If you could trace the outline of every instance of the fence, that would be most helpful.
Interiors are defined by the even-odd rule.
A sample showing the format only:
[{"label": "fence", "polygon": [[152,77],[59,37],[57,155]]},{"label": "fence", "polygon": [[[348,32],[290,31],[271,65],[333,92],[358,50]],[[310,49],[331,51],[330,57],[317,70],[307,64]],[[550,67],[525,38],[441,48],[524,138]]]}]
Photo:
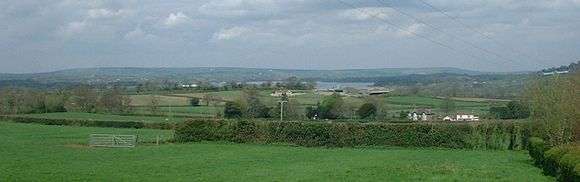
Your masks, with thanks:
[{"label": "fence", "polygon": [[92,147],[111,147],[126,148],[135,147],[137,143],[137,136],[135,135],[122,135],[102,134],[91,134],[90,137],[89,141],[89,145]]}]

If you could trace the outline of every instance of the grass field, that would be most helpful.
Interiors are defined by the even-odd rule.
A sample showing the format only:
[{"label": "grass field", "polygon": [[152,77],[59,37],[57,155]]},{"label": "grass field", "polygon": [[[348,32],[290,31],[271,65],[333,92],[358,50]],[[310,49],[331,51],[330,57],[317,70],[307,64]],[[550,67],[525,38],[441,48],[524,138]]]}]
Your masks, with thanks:
[{"label": "grass field", "polygon": [[[209,94],[214,96],[221,100],[233,101],[240,97],[243,91],[222,91],[218,92],[194,93],[169,94],[169,96],[159,96],[160,101],[160,105],[165,106],[160,108],[164,115],[182,115],[194,117],[212,117],[223,111],[223,103],[219,102],[216,107],[209,107],[205,106],[197,107],[189,107],[187,102],[189,97],[194,97],[203,98],[204,95]],[[398,116],[399,111],[408,111],[419,108],[429,108],[437,113],[441,113],[440,107],[444,100],[441,98],[415,96],[391,96],[383,98],[387,106],[390,115]],[[488,114],[490,103],[504,104],[508,101],[500,100],[477,98],[452,98],[455,103],[457,112],[471,113],[478,115]],[[325,97],[312,91],[303,91],[305,92],[290,98],[299,103],[301,111],[308,106],[314,106]],[[271,91],[258,91],[260,99],[268,106],[275,107],[278,103],[278,98],[270,96]],[[150,102],[150,95],[135,95],[131,96],[134,106],[147,106]],[[363,98],[355,97],[344,97],[345,102],[354,111],[365,102]],[[146,107],[136,107],[136,112],[143,114],[150,114]]]},{"label": "grass field", "polygon": [[7,181],[550,181],[554,179],[542,175],[541,170],[532,166],[527,154],[523,152],[503,151],[476,151],[439,149],[361,148],[357,149],[345,148],[334,149],[263,145],[218,143],[169,144],[159,146],[148,144],[129,149],[90,148],[85,145],[89,134],[94,133],[138,134],[140,138],[151,138],[157,135],[171,136],[171,131],[99,128],[87,128],[22,124],[0,122],[0,140],[2,144],[0,152],[0,179]]},{"label": "grass field", "polygon": [[90,120],[94,120],[115,121],[130,121],[150,123],[165,122],[183,122],[186,118],[159,117],[139,116],[124,116],[107,114],[85,113],[80,113],[65,112],[61,113],[54,113],[32,114],[24,114],[19,116],[39,118],[58,119],[69,119]]},{"label": "grass field", "polygon": [[[188,106],[190,105],[189,100],[188,98],[182,97],[175,97],[159,95],[155,95],[159,100],[157,101],[159,101],[158,105],[163,106]],[[151,95],[130,95],[131,103],[132,106],[146,106],[151,105],[151,101],[152,97]]]}]

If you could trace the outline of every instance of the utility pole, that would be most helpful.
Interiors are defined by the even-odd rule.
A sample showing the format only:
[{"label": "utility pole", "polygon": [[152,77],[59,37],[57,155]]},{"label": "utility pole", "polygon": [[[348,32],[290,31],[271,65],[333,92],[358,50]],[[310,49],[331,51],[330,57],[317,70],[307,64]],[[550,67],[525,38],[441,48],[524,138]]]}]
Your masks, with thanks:
[{"label": "utility pole", "polygon": [[281,101],[280,102],[281,106],[280,111],[280,121],[283,121],[283,113],[284,103],[287,103],[288,101],[283,100]]}]

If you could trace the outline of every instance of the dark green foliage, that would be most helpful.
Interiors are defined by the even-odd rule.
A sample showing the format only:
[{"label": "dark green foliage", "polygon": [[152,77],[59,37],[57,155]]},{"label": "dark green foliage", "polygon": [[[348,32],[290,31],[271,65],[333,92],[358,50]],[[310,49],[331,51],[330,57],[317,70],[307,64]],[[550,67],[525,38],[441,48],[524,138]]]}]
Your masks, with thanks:
[{"label": "dark green foliage", "polygon": [[238,118],[242,117],[242,112],[241,107],[238,103],[234,102],[226,102],[224,109],[224,117],[229,118]]},{"label": "dark green foliage", "polygon": [[176,126],[175,131],[174,139],[179,142],[196,141],[206,140],[207,141],[213,141],[224,140],[230,137],[231,131],[227,130],[231,127],[222,126],[230,123],[214,121],[202,120],[189,120],[181,124]]},{"label": "dark green foliage", "polygon": [[534,161],[535,165],[543,169],[545,173],[549,175],[554,176],[560,181],[580,181],[580,144],[563,145],[549,149],[544,141],[540,138],[532,137],[530,140],[528,149],[530,155]]},{"label": "dark green foliage", "polygon": [[441,107],[442,112],[448,115],[454,114],[454,113],[456,110],[456,105],[454,101],[449,97],[446,97],[443,101]]},{"label": "dark green foliage", "polygon": [[544,154],[547,149],[546,148],[544,140],[540,139],[542,138],[533,137],[529,139],[529,146],[528,148],[529,154],[532,158],[534,160],[534,164],[537,166],[542,166],[543,164],[544,158]]},{"label": "dark green foliage", "polygon": [[59,119],[37,118],[30,117],[10,116],[0,116],[0,119],[11,121],[19,123],[31,123],[47,125],[57,125],[72,126],[95,127],[100,127],[123,128],[135,128],[139,129],[139,128],[162,129],[172,129],[174,124],[170,123],[149,123],[129,121],[117,121],[95,120],[91,120],[69,119]]},{"label": "dark green foliage", "polygon": [[529,117],[530,115],[530,108],[522,103],[516,101],[512,101],[508,103],[506,107],[491,107],[490,110],[490,114],[496,118],[501,119],[525,119]]},{"label": "dark green foliage", "polygon": [[333,95],[325,97],[322,102],[318,109],[319,109],[320,119],[338,119],[342,117],[343,116],[342,109],[344,102],[344,101],[340,95],[335,93]]},{"label": "dark green foliage", "polygon": [[255,122],[253,122],[245,120],[240,120],[239,122],[235,122],[233,126],[233,140],[236,142],[242,143],[247,142],[255,142],[256,139],[257,141],[257,127]]},{"label": "dark green foliage", "polygon": [[240,107],[242,110],[242,116],[246,118],[269,118],[270,116],[270,108],[268,107],[263,103],[261,101],[258,94],[257,90],[244,90],[242,95],[240,99],[237,101],[240,105]]},{"label": "dark green foliage", "polygon": [[366,119],[372,117],[374,117],[377,111],[377,107],[371,103],[366,103],[362,105],[361,106],[357,111],[357,115],[362,119]]},{"label": "dark green foliage", "polygon": [[316,115],[317,117],[319,112],[318,109],[318,107],[308,106],[306,108],[305,114],[306,112],[306,117],[309,119],[315,119]]},{"label": "dark green foliage", "polygon": [[400,111],[399,114],[399,119],[407,119],[409,114],[409,111]]},{"label": "dark green foliage", "polygon": [[564,145],[553,148],[545,152],[545,158],[543,164],[544,171],[548,174],[556,177],[560,181],[580,181],[580,145],[576,144],[577,145]]},{"label": "dark green foliage", "polygon": [[200,106],[200,99],[198,98],[191,98],[189,99],[190,105],[195,107],[196,106]]},{"label": "dark green foliage", "polygon": [[[195,122],[207,122],[202,126],[211,128],[199,129],[198,123],[194,127],[190,121],[179,125],[176,130],[176,138],[183,138],[187,141],[214,140],[220,138],[226,141],[260,143],[287,143],[304,146],[350,147],[355,146],[391,146],[414,147],[427,147],[497,149],[505,150],[509,149],[518,150],[525,146],[526,138],[529,131],[527,122],[494,122],[487,124],[451,123],[430,124],[426,123],[400,124],[370,123],[341,123],[297,122],[271,122],[265,121],[261,122],[249,121],[200,121]],[[219,137],[214,136],[213,131],[232,131],[228,133],[219,133]],[[208,124],[217,122],[220,124]]]}]

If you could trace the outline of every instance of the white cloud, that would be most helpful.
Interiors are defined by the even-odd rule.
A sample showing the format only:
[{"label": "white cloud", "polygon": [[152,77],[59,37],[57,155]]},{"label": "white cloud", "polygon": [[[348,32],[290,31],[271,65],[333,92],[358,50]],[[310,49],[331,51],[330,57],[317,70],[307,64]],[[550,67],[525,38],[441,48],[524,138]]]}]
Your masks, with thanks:
[{"label": "white cloud", "polygon": [[213,38],[213,40],[230,40],[236,38],[237,38],[251,31],[249,30],[251,29],[244,27],[234,27],[232,28],[222,29],[218,32],[214,33]]},{"label": "white cloud", "polygon": [[422,24],[413,24],[403,29],[405,30],[400,30],[398,31],[398,35],[401,37],[410,37],[415,35],[416,34],[420,34],[424,28],[426,26]]},{"label": "white cloud", "polygon": [[87,15],[88,13],[88,18],[94,19],[105,18],[111,18],[123,15],[126,12],[122,10],[119,10],[115,11],[111,10],[102,8],[100,9],[92,9],[88,10]]},{"label": "white cloud", "polygon": [[199,7],[198,10],[203,14],[211,16],[224,17],[238,17],[250,15],[265,14],[270,15],[280,10],[279,3],[283,3],[285,1],[277,0],[213,0]]},{"label": "white cloud", "polygon": [[176,12],[178,13],[171,13],[163,22],[165,26],[171,27],[183,24],[188,22],[191,21],[191,17],[190,19],[188,16],[181,12]]},{"label": "white cloud", "polygon": [[124,38],[127,40],[138,40],[151,39],[155,38],[155,35],[150,34],[142,30],[140,26],[136,27],[138,28],[133,29],[135,30],[129,32],[124,35]]},{"label": "white cloud", "polygon": [[393,15],[393,10],[389,8],[369,7],[367,8],[361,8],[345,10],[346,11],[341,12],[340,16],[353,20],[367,20],[375,18],[385,19]]},{"label": "white cloud", "polygon": [[74,21],[76,22],[71,22],[69,23],[65,26],[61,28],[61,33],[62,33],[68,36],[71,35],[81,33],[85,30],[87,26],[88,26],[86,21]]}]

